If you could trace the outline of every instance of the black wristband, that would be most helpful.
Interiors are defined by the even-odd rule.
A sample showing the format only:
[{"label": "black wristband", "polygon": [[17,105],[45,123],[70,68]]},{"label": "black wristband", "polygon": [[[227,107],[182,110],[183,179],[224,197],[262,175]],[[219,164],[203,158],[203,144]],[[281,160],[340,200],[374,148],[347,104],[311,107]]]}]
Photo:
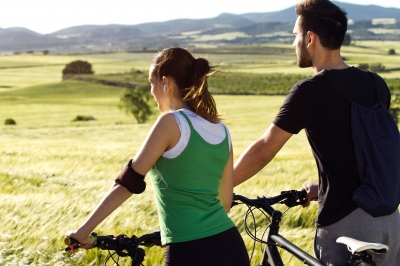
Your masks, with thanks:
[{"label": "black wristband", "polygon": [[144,181],[145,176],[138,173],[133,169],[131,165],[132,161],[132,158],[127,165],[123,169],[115,181],[115,183],[116,183],[124,187],[129,191],[134,194],[140,194],[144,191],[146,187],[146,183]]}]

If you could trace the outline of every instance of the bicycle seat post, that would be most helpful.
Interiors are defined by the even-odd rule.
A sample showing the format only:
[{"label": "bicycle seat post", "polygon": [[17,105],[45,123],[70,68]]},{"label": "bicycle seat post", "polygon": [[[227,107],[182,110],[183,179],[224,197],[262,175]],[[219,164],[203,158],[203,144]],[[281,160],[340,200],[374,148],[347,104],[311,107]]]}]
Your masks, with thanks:
[{"label": "bicycle seat post", "polygon": [[351,255],[351,258],[349,262],[344,265],[347,266],[356,266],[360,265],[369,266],[376,266],[376,264],[377,263],[373,262],[373,256],[367,251],[361,251],[363,252],[358,252]]}]

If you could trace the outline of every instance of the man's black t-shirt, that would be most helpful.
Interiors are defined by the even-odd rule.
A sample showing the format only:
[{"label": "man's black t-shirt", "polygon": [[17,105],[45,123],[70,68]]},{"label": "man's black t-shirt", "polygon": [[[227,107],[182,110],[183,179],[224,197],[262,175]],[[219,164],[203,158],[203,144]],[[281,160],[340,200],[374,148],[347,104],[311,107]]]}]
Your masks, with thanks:
[{"label": "man's black t-shirt", "polygon": [[[339,175],[346,180],[347,185],[354,189],[360,185],[354,153],[350,122],[351,116],[351,104],[330,81],[322,76],[327,75],[339,86],[343,89],[354,102],[364,106],[372,106],[378,102],[373,80],[368,73],[353,67],[340,70],[325,70],[310,78],[299,82],[292,87],[273,123],[280,128],[290,133],[297,134],[301,129],[305,129],[317,165],[319,177],[319,189],[318,198],[319,208],[316,226],[326,226],[332,224],[342,219],[358,207],[351,199],[351,193],[335,174]],[[390,92],[383,79],[374,74],[376,78],[378,91],[383,104],[388,108],[390,104]]]}]

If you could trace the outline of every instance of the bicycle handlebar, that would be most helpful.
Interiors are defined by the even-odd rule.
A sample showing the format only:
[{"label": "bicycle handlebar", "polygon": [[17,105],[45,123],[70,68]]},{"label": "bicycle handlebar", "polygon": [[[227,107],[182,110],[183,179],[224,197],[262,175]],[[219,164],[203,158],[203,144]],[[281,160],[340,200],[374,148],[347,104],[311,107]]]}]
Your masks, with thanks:
[{"label": "bicycle handlebar", "polygon": [[[105,236],[99,236],[96,232],[92,232],[90,236],[94,242],[92,249],[96,247],[105,250],[113,250],[117,252],[121,256],[128,256],[129,250],[133,248],[137,248],[139,245],[149,247],[156,246],[154,245],[161,246],[161,240],[160,233],[161,232],[157,231],[152,233],[143,235],[138,238],[134,234],[131,238],[123,234],[116,236],[109,235]],[[64,240],[65,245],[71,245],[78,246],[80,243],[76,240],[67,236]],[[67,251],[72,250],[68,246],[65,250]],[[126,249],[128,253],[124,252]]]},{"label": "bicycle handlebar", "polygon": [[241,195],[234,195],[233,198],[232,207],[239,204],[237,201],[244,203],[249,206],[252,206],[258,208],[262,208],[270,214],[273,210],[271,206],[272,205],[279,203],[285,204],[288,208],[304,204],[306,201],[305,199],[307,194],[305,190],[300,191],[292,190],[288,191],[282,191],[280,195],[275,196],[266,198],[267,197],[258,197],[255,199],[251,199]]},{"label": "bicycle handlebar", "polygon": [[[251,199],[241,195],[234,194],[232,203],[232,207],[239,204],[238,201],[242,202],[249,206],[260,208],[267,207],[264,205],[273,205],[279,203],[285,204],[286,206],[291,207],[297,206],[305,203],[306,191],[304,190],[300,191],[292,190],[287,191],[282,191],[280,195],[275,196],[266,198],[267,197],[258,197],[255,199]],[[155,246],[153,245],[161,246],[160,233],[159,231],[143,235],[138,238],[135,235],[130,238],[125,235],[113,236],[110,235],[106,236],[99,236],[94,232],[89,236],[93,239],[94,243],[93,247],[97,247],[103,249],[115,250],[116,248],[120,248],[121,242],[133,242],[136,246],[140,245],[148,247]],[[67,236],[64,240],[65,245],[79,245],[80,243],[74,239]],[[66,251],[70,250],[70,248],[66,248]]]},{"label": "bicycle handlebar", "polygon": [[[162,245],[159,231],[136,237],[134,234],[131,238],[123,234],[116,236],[109,235],[105,236],[99,236],[93,231],[90,236],[93,240],[93,244],[92,248],[96,247],[105,250],[113,251],[121,257],[125,257],[128,256],[132,258],[132,265],[141,265],[140,263],[144,260],[145,252],[140,246],[152,247],[156,245],[161,246]],[[270,206],[278,203],[282,203],[289,207],[300,205],[305,203],[306,191],[301,191],[291,190],[289,191],[282,191],[280,195],[266,198],[267,197],[258,197],[254,199],[251,199],[241,195],[234,195],[233,197],[232,206],[238,205],[239,201],[249,206],[251,206],[265,210],[271,216],[275,210]],[[75,248],[79,248],[80,243],[76,240],[67,236],[64,241],[64,243],[69,246],[73,245]],[[73,248],[67,247],[64,251],[69,251]]]}]

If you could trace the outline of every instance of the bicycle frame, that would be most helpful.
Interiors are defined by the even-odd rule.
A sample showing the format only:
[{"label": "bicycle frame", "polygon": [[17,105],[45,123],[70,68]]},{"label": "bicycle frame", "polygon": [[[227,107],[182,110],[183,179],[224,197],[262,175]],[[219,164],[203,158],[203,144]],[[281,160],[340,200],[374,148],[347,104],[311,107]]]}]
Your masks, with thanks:
[{"label": "bicycle frame", "polygon": [[256,265],[258,266],[282,266],[284,265],[278,250],[278,247],[282,248],[291,254],[299,260],[305,265],[316,266],[325,266],[315,258],[279,234],[280,223],[282,218],[282,212],[274,209],[271,205],[278,203],[284,203],[287,207],[292,207],[300,205],[305,197],[305,191],[298,191],[292,190],[290,191],[284,191],[279,195],[271,198],[261,197],[263,198],[257,197],[257,199],[250,199],[240,195],[234,195],[232,206],[239,204],[235,201],[239,201],[249,206],[261,209],[267,213],[271,219],[268,227],[269,229],[267,233],[267,241],[262,241],[265,245],[261,264]]},{"label": "bicycle frame", "polygon": [[284,265],[278,250],[278,246],[284,249],[293,255],[302,262],[306,265],[315,266],[325,266],[323,264],[313,257],[301,249],[279,234],[279,224],[281,220],[282,216],[281,212],[274,209],[268,204],[266,198],[261,198],[260,201],[263,210],[265,210],[271,217],[271,221],[267,235],[267,243],[264,250],[261,266],[282,266]]}]

